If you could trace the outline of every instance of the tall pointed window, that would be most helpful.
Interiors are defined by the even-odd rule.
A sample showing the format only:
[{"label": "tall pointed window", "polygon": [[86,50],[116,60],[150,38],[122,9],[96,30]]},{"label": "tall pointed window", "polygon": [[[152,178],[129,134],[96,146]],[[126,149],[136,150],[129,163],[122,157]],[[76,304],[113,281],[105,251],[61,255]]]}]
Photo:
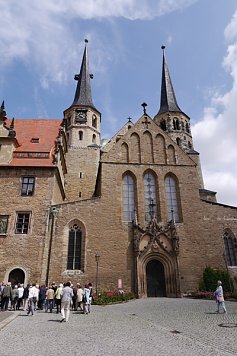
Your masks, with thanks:
[{"label": "tall pointed window", "polygon": [[168,175],[165,179],[165,183],[166,199],[168,214],[168,219],[170,222],[173,218],[175,221],[176,222],[180,222],[180,214],[178,201],[178,197],[176,185],[176,181],[175,180],[172,176]]},{"label": "tall pointed window", "polygon": [[132,176],[127,174],[123,178],[123,217],[125,222],[130,222],[134,219],[135,201],[135,187],[134,180]]},{"label": "tall pointed window", "polygon": [[237,241],[232,232],[228,229],[224,232],[224,240],[225,254],[226,262],[228,266],[236,266],[237,264],[235,250],[235,245],[237,248]]},{"label": "tall pointed window", "polygon": [[149,172],[144,175],[144,186],[145,214],[145,219],[147,223],[151,220],[152,214],[157,220],[157,208],[156,189],[156,184],[155,179],[152,173]]},{"label": "tall pointed window", "polygon": [[67,269],[70,270],[80,270],[81,268],[81,254],[82,236],[82,232],[80,227],[76,224],[75,224],[69,229],[68,250]]}]

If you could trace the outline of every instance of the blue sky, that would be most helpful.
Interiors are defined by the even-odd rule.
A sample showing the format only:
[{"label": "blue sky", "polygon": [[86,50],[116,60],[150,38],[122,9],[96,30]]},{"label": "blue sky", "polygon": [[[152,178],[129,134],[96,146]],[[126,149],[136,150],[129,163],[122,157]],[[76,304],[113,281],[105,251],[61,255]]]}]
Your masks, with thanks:
[{"label": "blue sky", "polygon": [[237,206],[237,124],[236,106],[237,96],[237,0],[151,0],[43,0],[39,1],[25,0],[0,0],[1,25],[0,32],[0,101],[4,100],[8,117],[23,118],[63,118],[63,112],[73,101],[76,85],[73,75],[79,72],[84,46],[84,38],[88,39],[90,68],[94,76],[92,83],[93,102],[102,115],[102,137],[110,137],[124,124],[130,115],[135,123],[142,114],[141,102],[148,103],[147,112],[152,118],[159,111],[162,54],[160,47],[165,44],[168,64],[178,103],[181,108],[191,119],[192,131],[195,149],[200,152],[204,178],[206,188],[217,191],[218,202]]}]

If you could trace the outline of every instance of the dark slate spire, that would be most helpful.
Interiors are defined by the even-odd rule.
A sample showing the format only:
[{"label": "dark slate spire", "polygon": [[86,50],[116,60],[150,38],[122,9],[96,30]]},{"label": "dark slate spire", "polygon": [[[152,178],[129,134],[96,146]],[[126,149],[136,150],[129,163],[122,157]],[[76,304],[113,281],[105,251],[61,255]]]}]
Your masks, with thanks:
[{"label": "dark slate spire", "polygon": [[[94,105],[92,101],[91,90],[90,79],[94,77],[89,73],[89,67],[88,54],[87,47],[85,44],[85,47],[81,66],[80,73],[80,74],[75,75],[74,79],[78,81],[75,95],[74,100],[72,105],[77,105],[93,107],[94,109]],[[86,45],[89,41],[85,39],[85,40]]]},{"label": "dark slate spire", "polygon": [[0,117],[6,118],[4,117],[6,117],[6,113],[4,103],[4,101],[3,101],[1,106],[0,109]]},{"label": "dark slate spire", "polygon": [[173,87],[170,76],[168,67],[165,56],[165,46],[162,46],[163,54],[162,76],[161,89],[160,109],[158,113],[159,114],[166,112],[181,112],[181,110],[178,105],[176,99]]}]

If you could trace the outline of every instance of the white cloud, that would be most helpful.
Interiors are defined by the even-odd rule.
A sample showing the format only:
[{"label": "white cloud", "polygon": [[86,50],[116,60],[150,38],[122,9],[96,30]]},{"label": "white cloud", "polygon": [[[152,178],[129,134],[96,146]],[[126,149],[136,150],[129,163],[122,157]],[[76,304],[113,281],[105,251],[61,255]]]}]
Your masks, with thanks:
[{"label": "white cloud", "polygon": [[[227,49],[227,53],[223,61],[223,66],[231,76],[233,82],[230,90],[222,95],[218,93],[213,93],[210,107],[204,109],[204,113],[202,119],[194,125],[192,131],[194,138],[196,148],[201,154],[201,158],[206,188],[219,192],[218,196],[218,201],[224,203],[237,206],[237,116],[236,111],[237,89],[237,43],[230,43]],[[226,40],[234,41],[237,34],[237,13],[236,11],[225,31]]]},{"label": "white cloud", "polygon": [[[97,66],[97,71],[104,71],[107,62],[116,58],[115,51],[107,49],[103,52],[103,46],[98,34],[94,32],[85,33],[81,19],[110,19],[114,17],[123,17],[130,20],[141,19],[150,19],[191,5],[198,0],[86,0],[43,0],[39,1],[25,0],[0,0],[1,25],[0,38],[0,56],[1,58],[0,67],[11,64],[14,60],[19,59],[25,63],[35,72],[40,73],[40,79],[42,87],[48,88],[50,82],[64,82],[67,78],[69,72],[71,76],[72,68],[80,65],[78,58],[81,58],[81,54],[83,45],[82,40],[85,36],[89,37],[93,37],[93,48],[97,55],[97,60],[91,64]],[[116,42],[116,33],[114,33],[114,42]]]}]

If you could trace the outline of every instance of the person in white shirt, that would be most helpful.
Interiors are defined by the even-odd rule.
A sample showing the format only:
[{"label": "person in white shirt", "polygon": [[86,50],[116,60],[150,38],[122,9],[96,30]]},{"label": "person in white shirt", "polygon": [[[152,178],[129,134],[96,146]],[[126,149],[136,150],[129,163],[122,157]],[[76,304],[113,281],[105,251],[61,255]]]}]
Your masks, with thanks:
[{"label": "person in white shirt", "polygon": [[30,284],[29,293],[28,310],[27,315],[28,315],[31,313],[33,316],[36,309],[36,306],[38,301],[39,293],[39,289],[35,287],[37,286],[34,284],[32,284],[31,286]]},{"label": "person in white shirt", "polygon": [[65,286],[62,290],[61,299],[61,312],[62,320],[59,322],[64,322],[64,321],[68,322],[70,313],[70,304],[72,300],[73,295],[73,291],[71,287],[70,288],[71,283],[69,282],[67,282]]},{"label": "person in white shirt", "polygon": [[23,284],[20,284],[18,288],[18,291],[19,295],[16,309],[19,310],[22,305],[23,297],[24,289]]}]

